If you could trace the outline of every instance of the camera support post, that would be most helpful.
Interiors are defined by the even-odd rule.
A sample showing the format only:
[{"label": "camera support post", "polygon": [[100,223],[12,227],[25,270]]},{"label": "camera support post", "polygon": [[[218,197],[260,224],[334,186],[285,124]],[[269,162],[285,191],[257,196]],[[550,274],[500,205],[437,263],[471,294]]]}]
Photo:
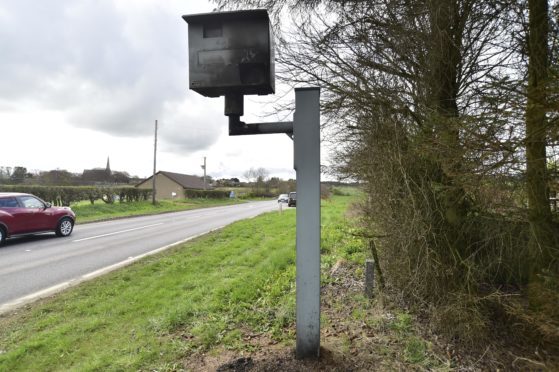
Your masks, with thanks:
[{"label": "camera support post", "polygon": [[244,114],[243,94],[229,94],[225,96],[225,115],[229,117],[229,135],[233,136],[240,135],[266,134],[281,133],[285,133],[292,137],[293,131],[293,122],[276,122],[262,123],[248,124],[240,120],[240,116]]},{"label": "camera support post", "polygon": [[279,122],[246,124],[239,119],[244,114],[243,95],[225,95],[225,113],[229,118],[229,135],[246,135],[280,133],[287,133],[294,141],[294,167],[296,171],[297,197],[296,236],[296,352],[297,358],[318,357],[320,346],[320,109],[319,105],[320,95],[320,88],[295,88],[295,110],[293,122]]}]

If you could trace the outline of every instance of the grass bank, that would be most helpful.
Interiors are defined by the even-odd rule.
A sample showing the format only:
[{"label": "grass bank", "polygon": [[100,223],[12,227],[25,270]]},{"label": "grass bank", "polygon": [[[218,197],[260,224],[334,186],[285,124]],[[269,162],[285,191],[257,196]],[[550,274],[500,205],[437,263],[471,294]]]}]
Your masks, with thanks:
[{"label": "grass bank", "polygon": [[[212,370],[231,359],[249,355],[261,362],[261,370],[306,370],[315,366],[297,365],[291,369],[289,363],[304,363],[293,359],[295,311],[295,210],[289,209],[280,214],[276,212],[236,223],[156,256],[149,257],[126,268],[64,292],[56,296],[0,317],[0,370],[4,371],[183,370]],[[390,369],[439,367],[442,362],[433,356],[433,346],[415,334],[412,318],[404,312],[390,313],[380,312],[363,295],[359,283],[362,278],[363,242],[349,234],[352,227],[345,213],[354,196],[336,196],[322,205],[322,279],[324,291],[322,319],[323,369],[368,370],[373,366]],[[270,365],[265,365],[267,358],[272,360]]]},{"label": "grass bank", "polygon": [[70,205],[77,216],[77,223],[83,223],[125,217],[154,214],[180,211],[203,208],[243,203],[243,201],[236,199],[178,199],[176,200],[161,200],[155,206],[149,201],[132,202],[107,204],[101,201],[96,202],[93,206],[90,202],[81,202]]}]

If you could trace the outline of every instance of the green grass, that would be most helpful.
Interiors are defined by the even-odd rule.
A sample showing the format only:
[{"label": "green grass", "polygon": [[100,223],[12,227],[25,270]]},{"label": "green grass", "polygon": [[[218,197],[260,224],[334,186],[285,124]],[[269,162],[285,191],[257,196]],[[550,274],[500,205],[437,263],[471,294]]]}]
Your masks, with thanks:
[{"label": "green grass", "polygon": [[342,258],[354,263],[363,263],[366,257],[365,244],[364,240],[357,235],[357,229],[354,222],[345,216],[346,211],[351,203],[354,202],[359,194],[355,193],[348,195],[339,196],[335,196],[331,199],[322,201],[321,210],[321,226],[322,224],[321,240],[322,266],[328,268],[334,265],[337,259]]},{"label": "green grass", "polygon": [[149,201],[122,203],[117,202],[112,204],[108,204],[98,200],[93,206],[88,202],[79,202],[71,205],[72,209],[76,214],[78,223],[97,221],[123,217],[145,215],[188,210],[202,208],[243,203],[243,201],[236,199],[180,199],[176,200],[159,200],[155,206]]}]

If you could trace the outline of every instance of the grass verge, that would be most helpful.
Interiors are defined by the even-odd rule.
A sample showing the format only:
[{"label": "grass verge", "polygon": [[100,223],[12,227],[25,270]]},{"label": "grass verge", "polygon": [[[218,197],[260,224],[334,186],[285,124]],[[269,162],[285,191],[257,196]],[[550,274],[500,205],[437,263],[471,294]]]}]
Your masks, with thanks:
[{"label": "grass verge", "polygon": [[[219,364],[227,362],[228,356],[255,355],[275,350],[282,355],[273,355],[272,365],[280,365],[281,370],[290,370],[288,363],[298,363],[292,356],[295,316],[295,209],[289,209],[280,214],[276,212],[239,222],[155,256],[149,257],[124,269],[66,291],[56,296],[0,317],[0,370],[12,371],[167,370],[215,370],[206,358],[217,358]],[[323,202],[322,268],[323,296],[322,331],[323,345],[330,352],[320,361],[328,367],[368,371],[374,365],[384,368],[433,368],[442,364],[433,355],[430,345],[414,332],[411,317],[403,312],[394,316],[383,312],[377,313],[372,303],[363,297],[359,281],[362,277],[361,263],[365,254],[358,241],[347,232],[351,227],[345,216],[345,210],[355,197],[338,195],[330,201]],[[294,370],[306,370],[304,366],[296,366]],[[274,370],[263,364],[263,370]]]},{"label": "grass verge", "polygon": [[82,202],[74,204],[71,206],[77,217],[77,223],[83,223],[125,217],[172,212],[211,207],[243,203],[244,201],[237,199],[178,199],[176,200],[160,200],[155,206],[149,201],[107,204],[101,201],[93,205],[88,202],[86,203]]}]

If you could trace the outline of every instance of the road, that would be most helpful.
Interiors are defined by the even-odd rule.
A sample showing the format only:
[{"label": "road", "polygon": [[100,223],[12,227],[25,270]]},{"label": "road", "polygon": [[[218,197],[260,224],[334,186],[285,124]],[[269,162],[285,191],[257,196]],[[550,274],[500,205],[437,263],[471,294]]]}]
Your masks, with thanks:
[{"label": "road", "polygon": [[227,206],[115,220],[75,226],[73,234],[67,238],[57,238],[53,233],[8,240],[6,245],[0,247],[0,314],[32,301],[38,298],[47,296],[74,285],[126,265],[148,254],[153,254],[174,244],[222,227],[235,221],[252,217],[278,208],[276,200]]}]

